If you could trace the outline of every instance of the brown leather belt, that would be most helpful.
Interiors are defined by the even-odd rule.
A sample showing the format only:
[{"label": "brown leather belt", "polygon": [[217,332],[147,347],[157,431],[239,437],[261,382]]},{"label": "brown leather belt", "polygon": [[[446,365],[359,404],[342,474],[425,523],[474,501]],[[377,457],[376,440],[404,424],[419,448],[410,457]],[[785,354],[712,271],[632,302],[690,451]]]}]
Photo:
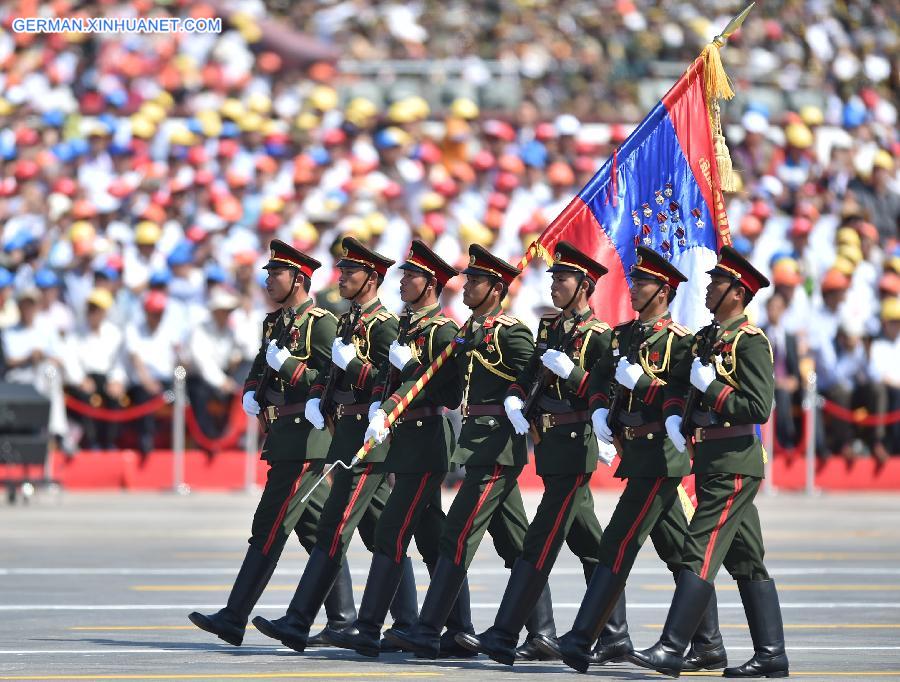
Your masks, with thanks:
[{"label": "brown leather belt", "polygon": [[394,422],[394,425],[400,424],[406,421],[414,420],[443,415],[444,409],[438,406],[432,407],[422,407],[410,409],[402,412]]},{"label": "brown leather belt", "polygon": [[357,416],[357,418],[368,415],[369,404],[365,403],[349,404],[339,403],[335,405],[335,410],[334,415],[336,420],[346,416]]},{"label": "brown leather belt", "polygon": [[751,424],[744,425],[713,427],[698,427],[694,429],[694,439],[695,443],[712,440],[737,437],[751,435],[755,434],[755,425]]},{"label": "brown leather belt", "polygon": [[476,405],[466,405],[461,410],[463,418],[473,416],[473,417],[484,416],[498,416],[505,415],[505,411],[502,405],[474,404]]},{"label": "brown leather belt", "polygon": [[278,418],[305,413],[306,401],[303,402],[280,406],[270,405],[265,407],[262,414],[268,426],[274,423]]},{"label": "brown leather belt", "polygon": [[651,441],[654,438],[665,434],[665,425],[661,422],[657,421],[643,424],[639,426],[624,426],[622,430],[623,437],[627,440],[633,440],[641,438],[646,438]]},{"label": "brown leather belt", "polygon": [[590,421],[591,415],[590,411],[572,411],[574,412],[556,413],[542,413],[538,421],[541,430],[545,432],[556,426],[561,425],[577,423],[585,423]]}]

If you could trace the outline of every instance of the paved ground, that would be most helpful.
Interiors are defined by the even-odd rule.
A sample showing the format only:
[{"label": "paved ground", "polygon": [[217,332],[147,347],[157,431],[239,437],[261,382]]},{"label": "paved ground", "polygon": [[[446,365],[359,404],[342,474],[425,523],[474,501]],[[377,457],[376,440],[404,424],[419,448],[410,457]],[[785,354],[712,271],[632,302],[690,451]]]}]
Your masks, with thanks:
[{"label": "paved ground", "polygon": [[[454,680],[536,679],[536,674],[575,675],[560,664],[521,664],[510,670],[483,659],[464,662],[422,662],[395,654],[370,662],[338,649],[316,650],[304,655],[294,654],[251,629],[242,648],[232,648],[190,625],[185,616],[193,609],[212,611],[222,606],[242,555],[255,499],[246,495],[96,495],[41,493],[27,506],[0,506],[0,680],[151,679],[364,679],[433,677]],[[886,495],[802,497],[788,495],[760,500],[770,571],[779,582],[793,676],[814,679],[900,678],[900,497]],[[629,619],[635,644],[648,647],[659,635],[672,591],[672,582],[650,547],[644,549],[628,587]],[[471,571],[473,610],[477,629],[491,622],[508,575],[486,542]],[[735,586],[726,574],[718,580],[720,616],[731,662],[741,662],[750,656],[750,642]],[[584,589],[579,563],[565,549],[551,580],[560,632],[569,627]],[[295,542],[286,553],[256,612],[275,617],[284,611],[304,562]],[[620,679],[663,678],[625,664],[592,670],[590,674]],[[349,555],[359,599],[370,559],[358,541]],[[612,496],[598,494],[597,507],[602,521],[613,505]],[[424,573],[419,573],[420,599],[426,584]],[[526,499],[533,510],[536,497]]]}]

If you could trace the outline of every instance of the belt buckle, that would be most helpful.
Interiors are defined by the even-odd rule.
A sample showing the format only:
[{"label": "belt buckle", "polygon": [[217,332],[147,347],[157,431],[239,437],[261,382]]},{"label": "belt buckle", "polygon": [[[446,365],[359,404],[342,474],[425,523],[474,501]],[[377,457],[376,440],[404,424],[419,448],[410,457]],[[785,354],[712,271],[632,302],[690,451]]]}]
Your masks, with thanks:
[{"label": "belt buckle", "polygon": [[704,440],[704,435],[705,429],[702,427],[696,427],[694,431],[694,440],[696,444]]},{"label": "belt buckle", "polygon": [[335,419],[341,419],[344,413],[344,404],[340,403],[338,403],[335,407]]},{"label": "belt buckle", "polygon": [[553,415],[550,413],[545,413],[541,415],[541,422],[542,430],[546,432],[551,429],[554,425],[553,420]]},{"label": "belt buckle", "polygon": [[268,422],[271,423],[277,420],[278,416],[277,411],[277,407],[274,405],[268,405],[265,409],[265,417]]},{"label": "belt buckle", "polygon": [[635,437],[634,432],[634,428],[630,426],[623,426],[623,435],[626,440],[634,440]]}]

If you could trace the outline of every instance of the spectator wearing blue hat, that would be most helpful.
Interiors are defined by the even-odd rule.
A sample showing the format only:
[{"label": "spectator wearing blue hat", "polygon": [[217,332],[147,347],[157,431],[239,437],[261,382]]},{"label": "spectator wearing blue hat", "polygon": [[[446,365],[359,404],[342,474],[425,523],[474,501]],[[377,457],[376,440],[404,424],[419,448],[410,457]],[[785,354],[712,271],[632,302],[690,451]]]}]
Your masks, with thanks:
[{"label": "spectator wearing blue hat", "polygon": [[62,281],[58,274],[49,268],[43,268],[35,273],[34,282],[41,294],[39,311],[37,315],[39,323],[52,328],[63,338],[67,337],[73,330],[75,326],[75,317],[72,310],[61,298],[61,289]]}]

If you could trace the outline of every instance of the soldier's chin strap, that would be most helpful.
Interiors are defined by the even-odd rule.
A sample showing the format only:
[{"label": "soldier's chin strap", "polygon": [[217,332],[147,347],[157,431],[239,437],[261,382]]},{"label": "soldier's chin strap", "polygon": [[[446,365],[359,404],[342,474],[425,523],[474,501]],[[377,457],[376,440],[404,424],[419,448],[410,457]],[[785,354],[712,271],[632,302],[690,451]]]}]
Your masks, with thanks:
[{"label": "soldier's chin strap", "polygon": [[485,295],[477,305],[469,307],[473,312],[481,307],[487,300],[493,291],[494,286],[498,283],[500,283],[500,279],[493,277],[491,279],[492,281],[491,286]]},{"label": "soldier's chin strap", "polygon": [[436,281],[433,276],[429,275],[427,281],[422,290],[416,299],[412,301],[407,305],[411,307],[417,305],[425,295],[428,289],[428,285],[433,281]]},{"label": "soldier's chin strap", "polygon": [[[585,281],[586,277],[586,273],[580,273],[578,276],[578,283],[572,296],[566,304],[562,309],[565,311],[569,310],[570,306],[574,303],[579,294],[580,286]],[[579,311],[572,311],[573,316]]]},{"label": "soldier's chin strap", "polygon": [[654,300],[656,296],[662,289],[666,284],[665,282],[661,282],[654,292],[637,311],[639,317],[643,312],[650,304]]},{"label": "soldier's chin strap", "polygon": [[363,288],[367,285],[371,277],[375,272],[373,269],[365,268],[368,273],[366,280],[363,282],[357,290],[348,300],[354,301],[361,292]]},{"label": "soldier's chin strap", "polygon": [[291,285],[287,294],[281,299],[276,302],[282,307],[286,301],[294,295],[294,289],[298,282],[297,279],[301,274],[300,270],[295,268],[291,268],[295,271],[292,280]]}]

